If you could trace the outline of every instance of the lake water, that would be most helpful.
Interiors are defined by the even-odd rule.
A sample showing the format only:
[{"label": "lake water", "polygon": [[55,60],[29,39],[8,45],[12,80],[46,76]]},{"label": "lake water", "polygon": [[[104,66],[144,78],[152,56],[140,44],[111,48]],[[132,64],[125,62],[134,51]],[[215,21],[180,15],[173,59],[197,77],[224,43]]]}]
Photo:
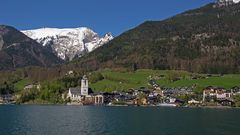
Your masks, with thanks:
[{"label": "lake water", "polygon": [[240,109],[201,109],[179,108],[144,107],[105,107],[83,106],[49,106],[27,105],[19,106],[12,105],[8,106],[0,106],[0,135],[240,135]]}]

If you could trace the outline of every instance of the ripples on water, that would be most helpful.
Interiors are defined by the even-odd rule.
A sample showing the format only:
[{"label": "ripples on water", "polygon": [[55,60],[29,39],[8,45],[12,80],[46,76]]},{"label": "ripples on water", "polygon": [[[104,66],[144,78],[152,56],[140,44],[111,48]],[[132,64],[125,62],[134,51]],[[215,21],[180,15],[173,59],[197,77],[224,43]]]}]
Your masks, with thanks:
[{"label": "ripples on water", "polygon": [[200,109],[178,108],[141,107],[105,107],[83,106],[47,106],[26,105],[22,106],[0,106],[0,135],[240,135],[240,110],[236,109]]}]

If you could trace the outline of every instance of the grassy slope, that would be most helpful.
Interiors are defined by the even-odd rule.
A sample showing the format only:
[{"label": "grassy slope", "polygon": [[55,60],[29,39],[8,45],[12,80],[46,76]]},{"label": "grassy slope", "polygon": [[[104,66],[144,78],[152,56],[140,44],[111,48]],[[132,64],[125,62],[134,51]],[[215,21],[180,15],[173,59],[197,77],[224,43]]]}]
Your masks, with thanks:
[{"label": "grassy slope", "polygon": [[[92,84],[90,84],[90,87],[94,89],[96,91],[105,91],[122,90],[126,90],[130,88],[148,87],[148,82],[149,76],[156,76],[163,75],[167,76],[168,72],[169,71],[153,70],[139,70],[135,72],[121,72],[106,70],[102,71],[101,72],[105,78],[105,79],[96,83]],[[196,84],[199,87],[203,88],[209,86],[219,86],[224,87],[228,89],[235,86],[239,86],[240,84],[240,75],[225,75],[221,77],[219,77],[215,76],[204,79],[191,80],[190,77],[186,77],[186,79],[182,79],[178,81],[172,82],[165,78],[159,79],[157,80],[158,84],[162,87],[168,87],[191,86]]]},{"label": "grassy slope", "polygon": [[28,79],[24,79],[22,80],[21,80],[14,84],[14,88],[15,87],[17,91],[23,90],[25,86],[31,83],[32,82]]},{"label": "grassy slope", "polygon": [[232,87],[240,85],[240,75],[226,75],[222,77],[212,77],[205,79],[190,80],[185,79],[181,80],[171,83],[169,81],[163,80],[158,80],[158,83],[161,84],[162,84],[162,86],[170,87],[187,86],[191,86],[195,84],[199,86],[205,87],[210,86],[218,86],[223,87],[227,89],[232,88]]}]

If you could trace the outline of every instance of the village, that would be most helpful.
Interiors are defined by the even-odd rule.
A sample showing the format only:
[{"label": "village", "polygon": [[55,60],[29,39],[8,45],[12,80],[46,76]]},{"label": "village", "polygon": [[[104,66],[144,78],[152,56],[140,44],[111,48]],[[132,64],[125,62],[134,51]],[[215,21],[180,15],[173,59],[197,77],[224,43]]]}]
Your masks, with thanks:
[{"label": "village", "polygon": [[199,94],[194,93],[193,88],[189,87],[173,88],[162,88],[153,80],[149,80],[149,84],[153,89],[148,89],[144,87],[137,89],[130,89],[125,92],[120,92],[116,91],[112,92],[100,92],[94,93],[89,87],[88,80],[85,75],[81,81],[81,87],[70,88],[66,96],[65,95],[65,100],[71,101],[67,104],[72,105],[96,105],[119,106],[157,106],[180,107],[202,107],[206,106],[225,107],[235,107],[235,102],[233,96],[240,94],[240,87],[235,87],[230,90],[226,90],[223,88],[210,86],[204,89],[202,94],[198,95]]},{"label": "village", "polygon": [[[188,87],[166,88],[162,88],[157,84],[155,80],[151,79],[148,83],[151,89],[143,87],[136,89],[130,89],[126,91],[118,92],[120,91],[106,92],[95,92],[89,87],[89,83],[88,78],[84,75],[81,80],[81,86],[71,88],[65,93],[61,95],[63,99],[67,105],[89,105],[112,106],[154,106],[177,107],[235,107],[235,102],[233,97],[240,94],[240,87],[235,87],[230,90],[227,90],[223,88],[210,86],[205,88],[201,94],[196,94],[193,89],[193,87]],[[16,96],[9,94],[0,95],[0,104],[14,104]],[[24,87],[25,90],[35,88],[40,90],[40,85],[31,84]]]}]

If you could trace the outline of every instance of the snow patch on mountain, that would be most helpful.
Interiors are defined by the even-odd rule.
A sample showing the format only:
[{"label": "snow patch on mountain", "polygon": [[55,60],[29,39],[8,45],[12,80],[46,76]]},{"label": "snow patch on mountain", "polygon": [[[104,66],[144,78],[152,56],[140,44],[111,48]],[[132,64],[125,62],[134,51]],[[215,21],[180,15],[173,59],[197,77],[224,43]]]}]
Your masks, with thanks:
[{"label": "snow patch on mountain", "polygon": [[216,5],[215,3],[214,7],[226,7],[236,4],[240,2],[240,0],[216,0]]},{"label": "snow patch on mountain", "polygon": [[222,3],[226,2],[239,3],[240,1],[240,0],[217,0],[217,3]]},{"label": "snow patch on mountain", "polygon": [[56,28],[44,28],[32,30],[26,30],[22,31],[24,34],[42,44],[43,46],[50,47],[58,57],[64,60],[71,60],[77,57],[80,57],[87,53],[88,53],[108,42],[113,39],[113,37],[110,32],[103,37],[101,37],[91,29],[85,27],[81,27],[79,28],[66,28],[62,29]]},{"label": "snow patch on mountain", "polygon": [[240,1],[240,0],[233,0],[234,3],[239,3]]}]

